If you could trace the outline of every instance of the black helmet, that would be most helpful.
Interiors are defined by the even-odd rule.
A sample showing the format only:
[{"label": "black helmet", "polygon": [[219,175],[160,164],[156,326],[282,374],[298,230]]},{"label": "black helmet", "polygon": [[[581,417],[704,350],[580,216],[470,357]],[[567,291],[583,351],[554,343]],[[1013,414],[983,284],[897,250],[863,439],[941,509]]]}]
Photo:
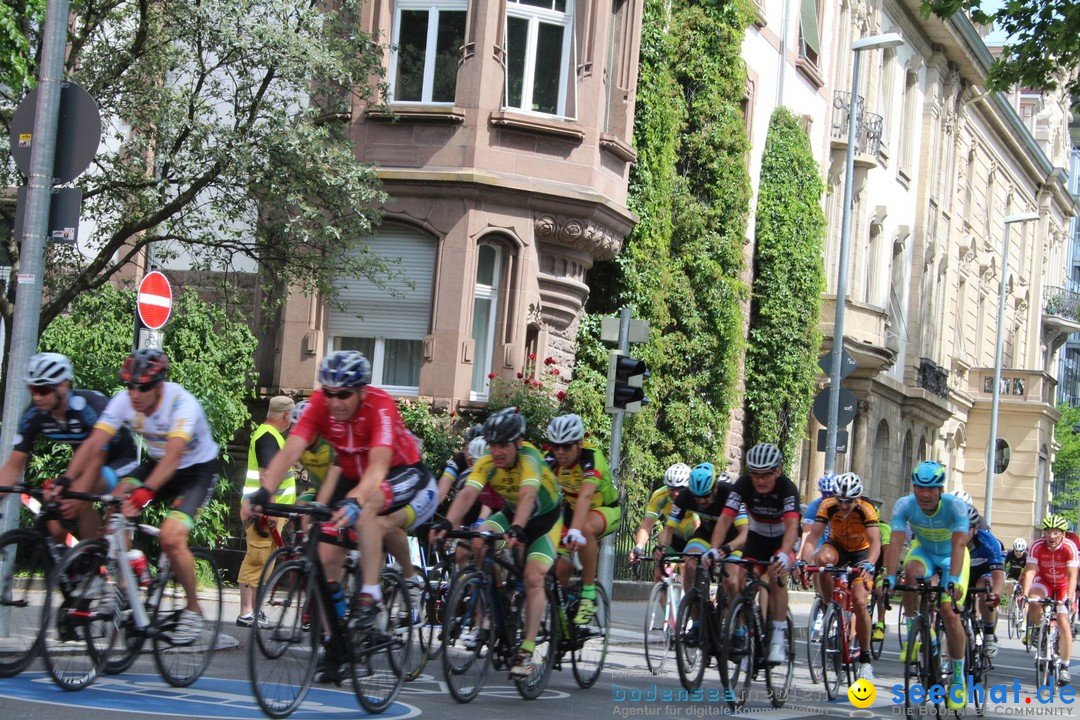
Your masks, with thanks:
[{"label": "black helmet", "polygon": [[476,424],[471,426],[465,431],[464,438],[464,442],[467,444],[475,439],[483,436],[484,432],[484,426],[481,424]]},{"label": "black helmet", "polygon": [[484,424],[484,437],[489,444],[504,443],[513,441],[523,436],[526,429],[525,418],[516,407],[509,407],[498,411],[489,416]]},{"label": "black helmet", "polygon": [[157,384],[165,379],[170,368],[169,361],[166,355],[160,350],[153,348],[142,348],[129,355],[125,361],[119,373],[120,380],[125,384],[129,383],[141,385],[148,384]]}]

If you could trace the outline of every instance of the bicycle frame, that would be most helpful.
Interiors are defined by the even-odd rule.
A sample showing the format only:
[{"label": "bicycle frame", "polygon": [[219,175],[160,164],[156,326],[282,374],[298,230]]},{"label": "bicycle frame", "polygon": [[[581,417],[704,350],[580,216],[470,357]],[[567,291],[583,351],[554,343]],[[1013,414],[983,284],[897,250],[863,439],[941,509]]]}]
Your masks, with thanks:
[{"label": "bicycle frame", "polygon": [[807,572],[823,572],[832,575],[834,579],[830,604],[840,608],[840,635],[843,639],[841,656],[845,665],[853,664],[858,658],[852,655],[852,644],[850,640],[850,635],[854,626],[853,616],[854,610],[854,599],[850,586],[849,578],[854,568],[849,567],[822,566],[807,566],[803,569]]}]

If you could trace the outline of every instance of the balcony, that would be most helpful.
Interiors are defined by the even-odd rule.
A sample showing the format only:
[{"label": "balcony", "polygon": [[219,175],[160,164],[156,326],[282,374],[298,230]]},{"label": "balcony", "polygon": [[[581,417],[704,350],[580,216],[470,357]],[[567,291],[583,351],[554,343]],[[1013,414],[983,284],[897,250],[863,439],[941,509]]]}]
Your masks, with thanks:
[{"label": "balcony", "polygon": [[[863,96],[857,96],[856,111],[856,126],[855,149],[856,155],[868,156],[875,163],[880,162],[882,153],[883,117],[876,114],[865,112],[865,104]],[[847,143],[851,104],[851,93],[838,91],[834,93],[833,108],[833,121],[831,127],[831,137],[834,142],[834,147],[842,146]]]},{"label": "balcony", "polygon": [[927,358],[921,358],[917,373],[917,386],[943,398],[947,399],[949,395],[948,381],[949,371]]},{"label": "balcony", "polygon": [[1060,287],[1046,287],[1045,292],[1045,302],[1042,315],[1043,342],[1046,346],[1048,359],[1064,343],[1070,334],[1080,332],[1080,294]]},{"label": "balcony", "polygon": [[[1042,371],[1002,368],[999,398],[1003,405],[1018,404],[1033,404],[1054,406],[1057,383],[1049,374]],[[968,377],[968,393],[979,403],[985,402],[988,406],[992,401],[994,380],[994,368],[972,368]]]}]

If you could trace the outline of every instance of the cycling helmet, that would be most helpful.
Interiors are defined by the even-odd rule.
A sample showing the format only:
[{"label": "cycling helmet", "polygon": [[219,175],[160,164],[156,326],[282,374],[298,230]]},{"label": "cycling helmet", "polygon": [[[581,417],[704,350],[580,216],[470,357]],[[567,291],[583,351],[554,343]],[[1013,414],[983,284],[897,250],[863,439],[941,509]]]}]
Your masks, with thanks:
[{"label": "cycling helmet", "polygon": [[322,359],[318,372],[318,381],[322,386],[334,388],[358,388],[370,384],[372,372],[370,362],[358,351],[339,350],[331,353]]},{"label": "cycling helmet", "polygon": [[1068,531],[1069,528],[1067,520],[1063,516],[1055,514],[1047,515],[1042,522],[1041,527],[1043,530],[1052,529],[1064,531]]},{"label": "cycling helmet", "polygon": [[826,473],[818,479],[818,488],[820,493],[827,496],[833,494],[833,483],[836,477],[835,473]]},{"label": "cycling helmet", "polygon": [[835,477],[833,484],[833,490],[834,494],[837,498],[850,499],[856,499],[862,496],[864,487],[861,478],[854,473],[846,472]]},{"label": "cycling helmet", "polygon": [[547,439],[551,442],[557,444],[573,443],[584,439],[585,429],[582,419],[577,414],[568,414],[553,418],[547,428]]},{"label": "cycling helmet", "polygon": [[664,482],[667,487],[674,489],[685,488],[689,483],[691,472],[690,467],[684,463],[679,462],[672,465],[664,472]]},{"label": "cycling helmet", "polygon": [[482,437],[476,437],[471,440],[468,445],[467,450],[469,456],[474,463],[477,460],[488,452],[488,445],[486,440]]},{"label": "cycling helmet", "polygon": [[300,419],[309,402],[305,400],[296,404],[292,410],[290,416],[291,424],[296,424]]},{"label": "cycling helmet", "polygon": [[752,470],[770,470],[780,467],[782,460],[782,456],[781,452],[775,445],[768,443],[762,443],[754,446],[747,452],[746,459],[747,466]]},{"label": "cycling helmet", "polygon": [[966,491],[962,489],[954,490],[952,494],[953,495],[967,504],[973,506],[974,504],[972,496]]},{"label": "cycling helmet", "polygon": [[474,439],[483,436],[483,424],[475,424],[467,429],[464,435],[465,442],[468,443]]},{"label": "cycling helmet", "polygon": [[713,490],[716,484],[716,475],[714,467],[711,463],[701,463],[693,468],[690,474],[688,489],[691,494],[697,497],[703,497],[709,495]]},{"label": "cycling helmet", "polygon": [[970,527],[974,527],[980,524],[980,515],[977,509],[973,505],[967,504],[965,507]]},{"label": "cycling helmet", "polygon": [[721,483],[734,484],[737,478],[728,471],[724,471],[719,475],[718,479]]},{"label": "cycling helmet", "polygon": [[41,386],[56,385],[65,380],[69,381],[73,379],[73,369],[70,360],[63,354],[48,352],[33,355],[29,360],[24,378],[26,384],[32,386]]},{"label": "cycling helmet", "polygon": [[915,486],[920,487],[943,487],[945,482],[945,468],[939,463],[935,461],[922,461],[912,473],[912,481]]},{"label": "cycling helmet", "polygon": [[146,384],[155,384],[164,380],[170,368],[169,361],[166,355],[160,350],[152,348],[142,348],[129,355],[124,362],[119,374],[120,380],[125,383]]},{"label": "cycling helmet", "polygon": [[1022,538],[1016,538],[1012,545],[1013,551],[1017,553],[1025,553],[1028,548],[1028,544],[1026,539]]},{"label": "cycling helmet", "polygon": [[509,407],[498,411],[489,416],[484,424],[484,439],[490,444],[511,442],[523,436],[526,429],[526,420],[517,407]]}]

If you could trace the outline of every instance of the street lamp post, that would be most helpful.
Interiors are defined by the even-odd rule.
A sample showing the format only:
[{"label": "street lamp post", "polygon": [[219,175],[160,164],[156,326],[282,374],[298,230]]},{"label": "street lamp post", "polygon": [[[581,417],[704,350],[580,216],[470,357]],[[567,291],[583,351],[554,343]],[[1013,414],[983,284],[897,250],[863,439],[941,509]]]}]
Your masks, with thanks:
[{"label": "street lamp post", "polygon": [[1040,216],[1037,212],[1023,214],[1011,215],[1004,217],[1004,233],[997,327],[997,333],[995,353],[995,370],[989,433],[986,452],[986,477],[985,486],[984,517],[988,526],[991,524],[997,432],[1000,397],[1000,390],[1006,307],[1005,295],[1007,290],[1009,246],[1011,225],[1015,223],[1028,222],[1038,220]]},{"label": "street lamp post", "polygon": [[881,35],[862,38],[852,42],[851,50],[854,54],[845,164],[845,179],[842,212],[841,239],[839,251],[831,364],[825,458],[825,473],[835,472],[841,371],[841,357],[843,349],[844,322],[847,288],[847,270],[849,253],[855,146],[858,116],[858,99],[861,52],[865,50],[881,49],[900,46],[905,42],[898,33],[889,33]]}]

